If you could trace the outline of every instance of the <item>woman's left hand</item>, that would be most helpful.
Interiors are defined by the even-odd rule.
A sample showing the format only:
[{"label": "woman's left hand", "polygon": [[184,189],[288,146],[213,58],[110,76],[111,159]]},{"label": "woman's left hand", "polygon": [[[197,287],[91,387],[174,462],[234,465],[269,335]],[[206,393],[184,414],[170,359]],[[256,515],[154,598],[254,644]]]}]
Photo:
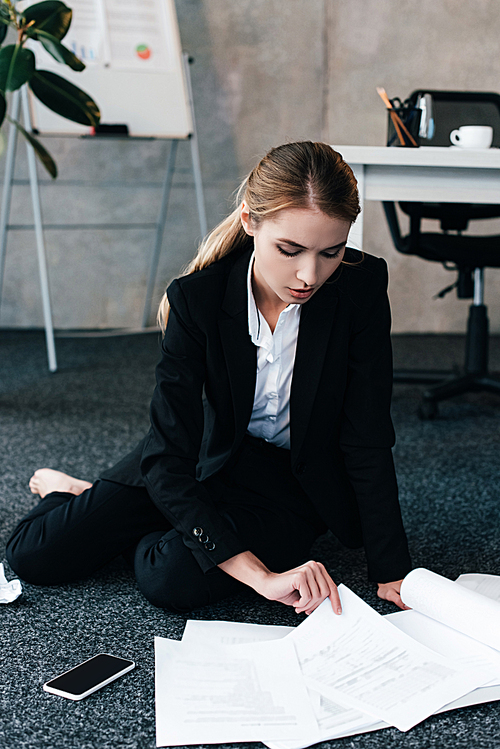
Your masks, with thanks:
[{"label": "woman's left hand", "polygon": [[400,594],[400,590],[403,580],[400,580],[392,582],[384,583],[379,583],[377,594],[380,598],[394,603],[395,605],[404,610],[410,610],[410,608],[403,603]]}]

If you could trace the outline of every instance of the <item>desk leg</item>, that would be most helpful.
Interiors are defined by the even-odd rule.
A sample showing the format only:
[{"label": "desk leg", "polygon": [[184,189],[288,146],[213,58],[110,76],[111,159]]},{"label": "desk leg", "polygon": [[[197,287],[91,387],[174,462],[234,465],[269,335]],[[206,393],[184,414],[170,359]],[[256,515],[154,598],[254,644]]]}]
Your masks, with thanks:
[{"label": "desk leg", "polygon": [[364,217],[365,193],[365,168],[363,164],[350,164],[351,167],[357,180],[361,212],[355,222],[352,226],[349,235],[348,241],[349,245],[357,249],[362,250],[363,248],[363,229]]}]

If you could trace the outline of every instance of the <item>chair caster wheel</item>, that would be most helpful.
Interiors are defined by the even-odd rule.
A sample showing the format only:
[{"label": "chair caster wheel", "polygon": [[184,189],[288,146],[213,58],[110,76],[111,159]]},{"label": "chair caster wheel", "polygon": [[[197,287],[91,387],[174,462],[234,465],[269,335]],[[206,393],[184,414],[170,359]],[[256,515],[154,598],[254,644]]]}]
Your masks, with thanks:
[{"label": "chair caster wheel", "polygon": [[421,420],[433,420],[437,418],[438,414],[438,407],[435,401],[429,400],[423,400],[418,410],[418,415]]}]

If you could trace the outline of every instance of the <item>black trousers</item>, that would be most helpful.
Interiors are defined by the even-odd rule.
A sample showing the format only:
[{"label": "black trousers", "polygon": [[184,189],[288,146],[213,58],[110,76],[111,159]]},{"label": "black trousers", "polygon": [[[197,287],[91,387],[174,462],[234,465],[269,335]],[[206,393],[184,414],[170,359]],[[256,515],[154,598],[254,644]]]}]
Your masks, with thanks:
[{"label": "black trousers", "polygon": [[[39,585],[54,585],[82,580],[122,553],[131,562],[140,590],[152,604],[177,612],[184,612],[213,603],[244,589],[243,585],[218,568],[203,573],[179,534],[151,501],[145,488],[126,486],[105,480],[99,480],[80,495],[56,492],[49,494],[19,523],[7,545],[7,558],[13,570],[25,581]],[[291,472],[289,451],[269,444],[262,440],[247,436],[233,463],[205,482],[219,510],[248,548],[273,571],[280,572],[297,566],[307,560],[310,548],[317,537],[326,531],[326,527]]]}]

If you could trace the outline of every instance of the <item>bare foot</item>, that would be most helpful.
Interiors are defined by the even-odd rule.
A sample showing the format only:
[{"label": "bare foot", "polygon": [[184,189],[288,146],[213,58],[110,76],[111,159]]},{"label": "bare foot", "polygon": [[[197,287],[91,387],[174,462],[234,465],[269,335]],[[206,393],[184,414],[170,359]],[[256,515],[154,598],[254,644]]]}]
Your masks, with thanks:
[{"label": "bare foot", "polygon": [[93,485],[89,482],[72,477],[60,471],[45,468],[35,471],[29,482],[29,486],[32,493],[39,494],[43,499],[48,493],[55,492],[66,492],[78,495]]}]

